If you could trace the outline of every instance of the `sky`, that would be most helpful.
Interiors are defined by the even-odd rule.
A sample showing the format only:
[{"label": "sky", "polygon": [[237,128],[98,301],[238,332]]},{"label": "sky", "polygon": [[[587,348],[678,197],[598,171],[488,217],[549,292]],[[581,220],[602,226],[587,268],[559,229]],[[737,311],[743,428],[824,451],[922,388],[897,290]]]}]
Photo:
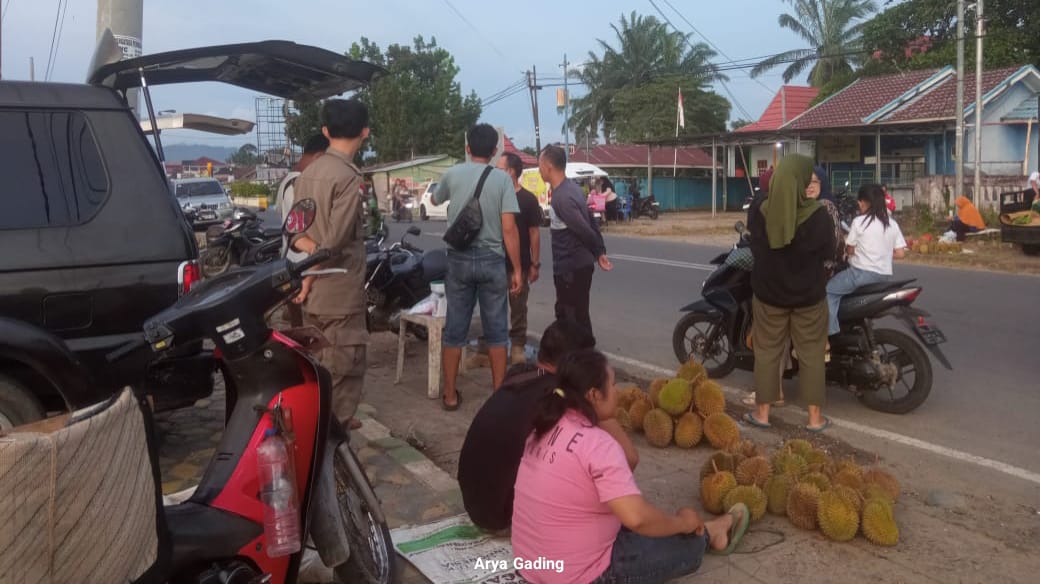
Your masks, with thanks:
[{"label": "sky", "polygon": [[[178,0],[145,0],[142,47],[145,54],[191,47],[275,39],[287,40],[343,52],[364,35],[383,48],[393,43],[409,44],[416,35],[432,38],[452,53],[460,70],[457,80],[466,94],[472,90],[485,99],[523,78],[524,72],[535,65],[540,78],[561,76],[563,57],[580,66],[601,39],[617,46],[612,24],[631,11],[660,17],[650,0],[551,1],[540,0],[512,3],[478,2],[474,0],[381,0],[365,2],[354,0]],[[792,32],[778,29],[777,18],[786,5],[778,0],[655,0],[680,31],[693,32],[684,17],[721,50],[716,62],[744,59],[804,47]],[[0,0],[5,12],[0,39],[3,79],[29,79],[29,57],[35,57],[36,80],[44,78],[60,0]],[[254,92],[215,83],[157,87],[153,92],[155,108],[255,120]],[[51,81],[83,82],[95,44],[96,4],[93,0],[70,0],[51,67]],[[751,80],[746,71],[731,71],[725,88],[716,84],[717,91],[734,102],[731,118],[757,119],[780,86],[782,67]],[[485,108],[481,120],[503,128],[519,147],[534,146],[534,127],[527,90]],[[563,141],[563,116],[556,111],[555,88],[548,87],[539,92],[542,142]],[[184,130],[162,132],[166,142],[233,146],[256,141],[256,135],[225,137]],[[572,97],[580,96],[584,89],[575,86]],[[706,40],[694,33],[693,41]]]}]

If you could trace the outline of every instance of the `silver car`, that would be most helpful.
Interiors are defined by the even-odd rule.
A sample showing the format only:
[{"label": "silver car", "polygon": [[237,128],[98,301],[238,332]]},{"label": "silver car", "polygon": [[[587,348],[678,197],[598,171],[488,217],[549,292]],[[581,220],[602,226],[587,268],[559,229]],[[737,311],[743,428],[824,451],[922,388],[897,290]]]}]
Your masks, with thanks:
[{"label": "silver car", "polygon": [[230,199],[220,182],[212,178],[196,178],[192,179],[178,179],[172,181],[174,193],[180,206],[187,211],[194,211],[193,225],[201,227],[220,223],[231,218],[234,210]]}]

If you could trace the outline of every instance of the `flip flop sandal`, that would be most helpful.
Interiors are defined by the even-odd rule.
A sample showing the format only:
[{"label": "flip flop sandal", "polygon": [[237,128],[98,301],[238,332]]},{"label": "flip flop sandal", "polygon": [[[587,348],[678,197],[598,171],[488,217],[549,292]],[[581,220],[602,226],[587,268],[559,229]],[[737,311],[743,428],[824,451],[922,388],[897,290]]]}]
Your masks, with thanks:
[{"label": "flip flop sandal", "polygon": [[744,422],[756,427],[760,428],[765,429],[771,428],[771,424],[762,422],[756,419],[752,414],[753,413],[747,412],[742,418]]},{"label": "flip flop sandal", "polygon": [[462,395],[460,391],[456,390],[457,400],[455,404],[453,405],[448,404],[445,399],[445,396],[442,395],[442,406],[443,410],[451,412],[458,410],[463,400]]},{"label": "flip flop sandal", "polygon": [[806,431],[814,433],[821,433],[831,427],[832,423],[830,419],[824,416],[824,421],[823,425],[815,428],[808,425],[803,427]]},{"label": "flip flop sandal", "polygon": [[722,550],[716,550],[712,549],[709,553],[717,555],[729,555],[733,553],[741,541],[747,530],[750,522],[750,512],[744,503],[738,503],[729,509],[728,514],[733,517],[733,522],[728,532],[728,546]]}]

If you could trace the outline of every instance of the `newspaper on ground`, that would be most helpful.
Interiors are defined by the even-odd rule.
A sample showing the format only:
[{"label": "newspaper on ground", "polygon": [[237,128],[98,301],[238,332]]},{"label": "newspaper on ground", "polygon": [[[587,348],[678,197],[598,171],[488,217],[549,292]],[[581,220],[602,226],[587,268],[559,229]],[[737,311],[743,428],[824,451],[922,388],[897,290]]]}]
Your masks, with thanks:
[{"label": "newspaper on ground", "polygon": [[509,539],[504,537],[496,538],[472,524],[466,515],[460,515],[425,525],[399,528],[391,531],[391,536],[398,553],[413,565],[432,582],[439,584],[525,584],[525,580],[515,571],[513,551]]}]

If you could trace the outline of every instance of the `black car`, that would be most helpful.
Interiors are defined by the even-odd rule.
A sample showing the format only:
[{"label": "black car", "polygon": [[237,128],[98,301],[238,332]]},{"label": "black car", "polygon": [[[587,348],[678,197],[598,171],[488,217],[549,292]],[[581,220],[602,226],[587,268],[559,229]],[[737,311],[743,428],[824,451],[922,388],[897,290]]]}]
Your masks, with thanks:
[{"label": "black car", "polygon": [[[211,393],[215,359],[200,345],[191,345],[157,362],[144,357],[111,363],[106,357],[140,337],[144,320],[173,304],[198,278],[198,251],[192,228],[170,190],[162,164],[161,140],[156,139],[154,151],[125,100],[126,90],[162,84],[217,80],[290,99],[319,99],[351,90],[367,82],[382,69],[321,49],[277,41],[191,49],[120,61],[118,48],[108,33],[100,44],[87,85],[2,81],[0,85],[0,187],[5,209],[0,215],[0,402],[0,430],[41,418],[46,412],[79,408],[109,397],[116,389],[130,385],[156,397],[157,407],[186,405]],[[80,361],[90,373],[90,379],[70,378],[68,361]],[[144,88],[149,113],[152,109],[150,94]]]}]

